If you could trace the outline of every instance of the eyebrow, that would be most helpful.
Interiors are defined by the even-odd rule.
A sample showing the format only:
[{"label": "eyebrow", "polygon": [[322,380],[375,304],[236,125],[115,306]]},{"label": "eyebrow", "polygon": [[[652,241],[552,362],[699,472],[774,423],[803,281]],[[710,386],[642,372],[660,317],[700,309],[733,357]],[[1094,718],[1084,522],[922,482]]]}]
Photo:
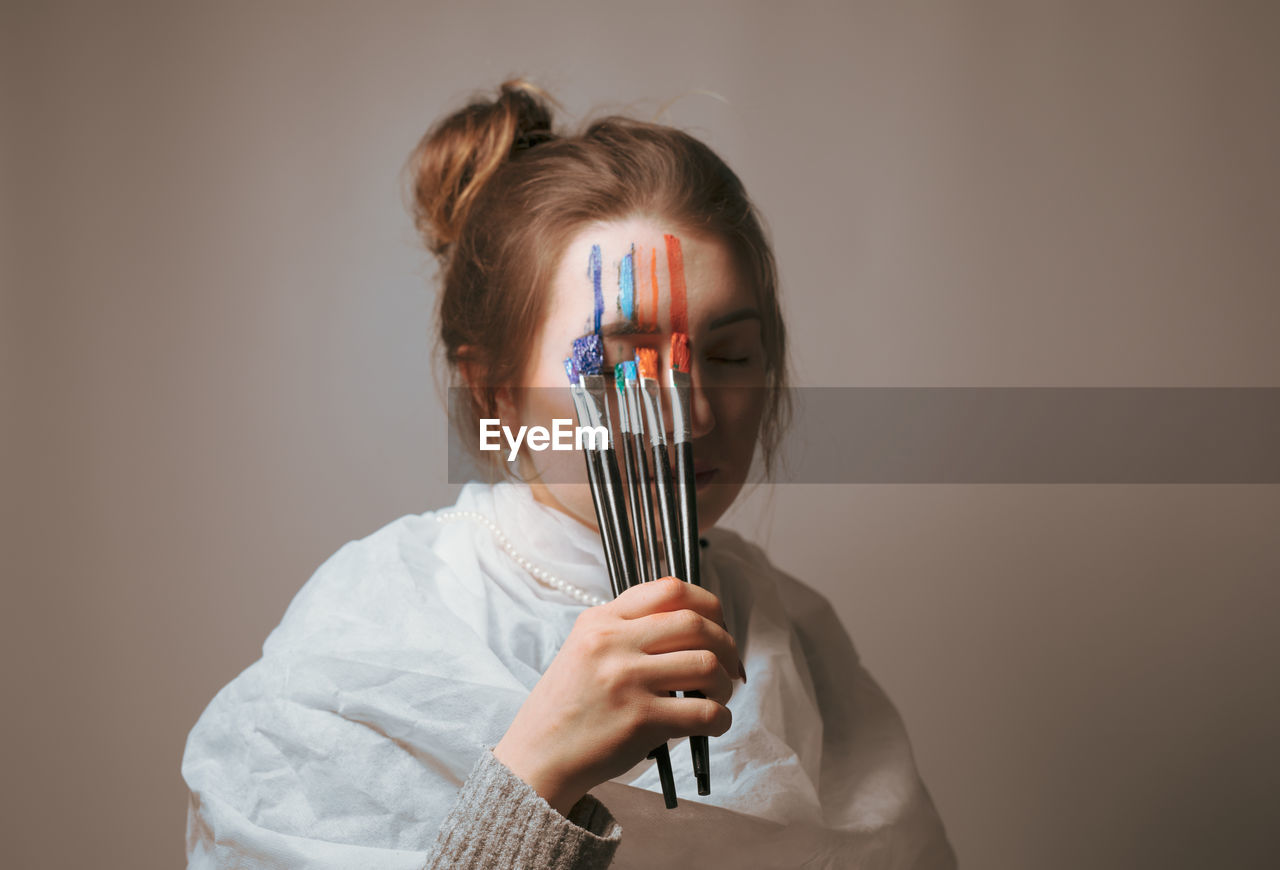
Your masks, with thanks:
[{"label": "eyebrow", "polygon": [[761,315],[757,309],[750,307],[745,307],[726,314],[711,321],[707,327],[707,331],[711,331],[736,323],[746,320],[762,320]]},{"label": "eyebrow", "polygon": [[660,331],[654,325],[641,324],[628,320],[620,320],[603,326],[600,331],[601,338],[611,338],[632,335],[645,335],[656,334]]},{"label": "eyebrow", "polygon": [[[628,320],[618,320],[603,326],[600,331],[600,336],[604,339],[636,335],[652,335],[661,333],[660,329],[650,324],[642,324]],[[740,322],[748,320],[762,320],[761,316],[758,310],[752,307],[745,307],[728,313],[710,321],[707,327],[707,331],[711,331]]]}]

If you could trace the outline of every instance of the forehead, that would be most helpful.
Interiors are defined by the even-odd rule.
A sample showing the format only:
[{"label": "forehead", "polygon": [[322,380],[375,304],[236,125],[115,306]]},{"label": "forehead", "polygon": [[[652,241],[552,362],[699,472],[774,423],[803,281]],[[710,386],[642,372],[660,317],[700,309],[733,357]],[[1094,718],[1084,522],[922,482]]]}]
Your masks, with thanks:
[{"label": "forehead", "polygon": [[653,219],[637,218],[589,225],[574,235],[559,263],[552,283],[549,316],[563,328],[582,334],[602,325],[630,320],[639,328],[658,332],[689,331],[710,318],[755,302],[750,289],[741,281],[729,247],[717,238],[686,233]]}]

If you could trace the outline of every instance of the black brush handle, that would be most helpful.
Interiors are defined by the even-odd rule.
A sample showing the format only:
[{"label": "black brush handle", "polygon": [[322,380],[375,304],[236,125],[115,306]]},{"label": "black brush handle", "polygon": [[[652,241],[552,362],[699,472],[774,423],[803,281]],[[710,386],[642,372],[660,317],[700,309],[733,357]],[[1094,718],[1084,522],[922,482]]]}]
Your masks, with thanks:
[{"label": "black brush handle", "polygon": [[652,452],[654,460],[654,475],[665,551],[667,559],[667,568],[670,575],[686,580],[682,551],[679,543],[680,535],[674,495],[671,468],[665,445],[652,445]]},{"label": "black brush handle", "polygon": [[605,505],[607,497],[603,490],[602,476],[599,457],[594,451],[584,451],[588,475],[598,527],[605,555],[612,593],[616,598],[624,590],[623,577],[614,542],[614,537],[610,532]]},{"label": "black brush handle", "polygon": [[667,809],[675,809],[678,804],[671,761],[667,744],[664,743],[650,752],[647,757],[656,760],[665,805]]},{"label": "black brush handle", "polygon": [[655,527],[653,497],[651,489],[653,479],[648,458],[643,446],[643,434],[634,433],[629,436],[632,445],[637,467],[639,486],[639,495],[646,561],[647,580],[657,580],[661,575],[661,558],[659,550],[657,531]]},{"label": "black brush handle", "polygon": [[644,528],[642,520],[639,490],[640,486],[635,452],[633,448],[632,435],[623,432],[620,439],[623,447],[623,462],[627,484],[627,492],[636,549],[640,582],[646,582],[654,579],[649,572],[649,563],[645,556],[646,545]]},{"label": "black brush handle", "polygon": [[[700,586],[700,560],[696,497],[696,484],[691,441],[674,444],[677,470],[676,480],[683,555],[688,581]],[[710,794],[709,740],[706,736],[695,735],[690,737],[690,746],[699,795]],[[699,692],[685,692],[686,697],[706,697]]]},{"label": "black brush handle", "polygon": [[618,468],[616,452],[611,446],[600,451],[604,488],[607,499],[605,507],[610,525],[610,531],[614,534],[623,581],[622,586],[624,590],[639,583],[635,553],[626,512],[626,505],[621,476]]},{"label": "black brush handle", "polygon": [[[643,434],[632,433],[623,436],[624,452],[627,458],[630,476],[632,503],[642,576],[645,581],[657,580],[660,575],[661,564],[653,515],[653,501],[650,489],[652,480],[647,456],[643,448]],[[665,805],[669,810],[677,807],[677,799],[668,746],[664,743],[649,753],[648,758],[656,759]],[[673,698],[677,693],[671,692]]]},{"label": "black brush handle", "polygon": [[686,441],[675,445],[677,469],[677,491],[683,548],[684,564],[688,581],[701,586],[700,573],[699,532],[698,532],[696,480],[691,442]]},{"label": "black brush handle", "polygon": [[[673,575],[688,580],[687,569],[685,565],[677,507],[669,459],[665,447],[656,444],[653,448],[655,464],[655,476],[664,536],[664,543],[670,569]],[[709,741],[705,736],[695,735],[690,737],[690,748],[695,776],[700,795],[710,794],[709,775]],[[686,697],[703,698],[702,692],[685,692]]]},{"label": "black brush handle", "polygon": [[[622,482],[617,463],[616,450],[607,448],[599,453],[606,498],[605,510],[611,524],[610,529],[615,539],[614,545],[622,567],[625,589],[640,582],[630,531],[627,521]],[[666,809],[673,809],[678,805],[668,746],[664,743],[652,750],[647,757],[656,759]]]}]

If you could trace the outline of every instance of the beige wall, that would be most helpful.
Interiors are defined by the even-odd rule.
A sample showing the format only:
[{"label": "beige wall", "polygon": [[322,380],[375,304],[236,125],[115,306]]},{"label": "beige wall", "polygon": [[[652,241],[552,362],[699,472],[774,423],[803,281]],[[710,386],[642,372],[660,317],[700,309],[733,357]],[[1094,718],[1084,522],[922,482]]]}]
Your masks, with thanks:
[{"label": "beige wall", "polygon": [[[401,514],[444,504],[443,422],[429,372],[430,271],[402,208],[397,170],[427,123],[471,91],[519,71],[545,83],[575,115],[600,106],[647,112],[694,89],[668,116],[703,136],[739,170],[773,226],[802,383],[836,385],[1280,385],[1279,213],[1278,18],[1271,3],[837,3],[786,11],[777,3],[570,5],[232,3],[25,5],[0,11],[4,220],[0,349],[4,449],[5,865],[169,868],[181,862],[185,795],[178,768],[186,733],[214,692],[250,662],[297,588],[332,550]],[[848,486],[779,487],[769,535],[777,561],[834,598],[866,661],[899,704],[963,864],[991,868],[1262,866],[1278,810],[1275,614],[1280,610],[1280,491],[1274,486]],[[735,522],[758,529],[759,498]]]}]

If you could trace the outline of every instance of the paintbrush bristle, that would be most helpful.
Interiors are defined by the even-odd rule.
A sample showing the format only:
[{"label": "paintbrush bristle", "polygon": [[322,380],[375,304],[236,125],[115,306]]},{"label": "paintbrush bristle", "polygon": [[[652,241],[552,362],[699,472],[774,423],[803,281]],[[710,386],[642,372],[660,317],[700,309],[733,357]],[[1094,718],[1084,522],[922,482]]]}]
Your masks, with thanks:
[{"label": "paintbrush bristle", "polygon": [[577,365],[571,357],[564,360],[564,368],[569,380],[570,384],[577,385],[579,381],[579,371]]},{"label": "paintbrush bristle", "polygon": [[637,368],[634,360],[626,361],[621,364],[624,368],[624,376],[627,383],[634,383],[637,379]]},{"label": "paintbrush bristle", "polygon": [[638,348],[636,351],[636,364],[641,378],[658,379],[658,370],[657,351],[652,348]]},{"label": "paintbrush bristle", "polygon": [[690,355],[688,334],[677,332],[671,335],[671,366],[673,370],[689,374],[690,368]]},{"label": "paintbrush bristle", "polygon": [[624,363],[619,363],[615,365],[614,371],[616,388],[620,391],[625,391],[625,370]]},{"label": "paintbrush bristle", "polygon": [[603,351],[601,337],[597,334],[592,333],[573,340],[573,359],[581,375],[586,376],[601,374],[603,367]]}]

